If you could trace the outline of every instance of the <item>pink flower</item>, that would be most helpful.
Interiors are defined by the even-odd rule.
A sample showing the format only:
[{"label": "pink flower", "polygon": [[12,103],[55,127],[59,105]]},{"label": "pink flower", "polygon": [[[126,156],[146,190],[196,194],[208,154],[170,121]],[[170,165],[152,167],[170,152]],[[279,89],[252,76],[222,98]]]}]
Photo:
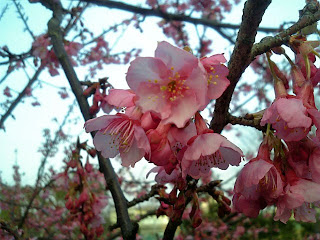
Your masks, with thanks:
[{"label": "pink flower", "polygon": [[51,43],[50,44],[50,40],[47,35],[42,35],[38,37],[37,37],[35,41],[33,42],[32,47],[32,53],[35,57],[39,57],[40,59],[45,60],[48,56],[48,47]]},{"label": "pink flower", "polygon": [[118,113],[117,115],[113,116],[106,115],[93,119],[88,120],[85,124],[85,128],[86,132],[98,131],[95,135],[93,142],[97,150],[101,152],[102,156],[109,158],[113,158],[119,153],[122,160],[122,166],[134,166],[136,162],[140,160],[146,154],[150,154],[150,145],[148,141],[147,137],[142,127],[138,125],[137,121],[130,118],[126,115]]},{"label": "pink flower", "polygon": [[308,117],[307,110],[303,103],[300,99],[294,98],[277,98],[272,104],[265,112],[261,121],[261,126],[265,125],[266,123],[270,123],[276,131],[276,135],[280,138],[286,141],[298,141],[305,137],[309,132],[311,127],[312,121],[310,117]]},{"label": "pink flower", "polygon": [[160,42],[155,52],[155,57],[139,57],[132,62],[128,70],[127,77],[128,86],[138,95],[137,105],[141,107],[143,112],[151,111],[155,113],[166,123],[172,123],[181,129],[199,109],[204,108],[207,102],[207,80],[205,71],[197,58],[187,51],[174,47],[166,42]]},{"label": "pink flower", "polygon": [[215,99],[219,98],[226,89],[229,86],[230,82],[227,78],[227,76],[229,72],[228,68],[221,63],[226,63],[226,60],[223,54],[216,54],[218,55],[213,55],[207,58],[207,57],[202,58],[201,61],[202,64],[206,70],[208,74],[208,80],[207,78],[208,86],[208,95],[209,99]]},{"label": "pink flower", "polygon": [[237,178],[234,189],[235,194],[233,198],[233,204],[236,211],[241,212],[250,217],[257,217],[260,210],[264,208],[268,205],[275,203],[277,199],[283,191],[284,184],[282,180],[279,172],[273,164],[273,163],[270,159],[270,153],[268,147],[264,144],[260,146],[259,152],[257,157],[249,161],[243,168]]},{"label": "pink flower", "polygon": [[291,216],[293,210],[298,218],[303,221],[312,221],[313,217],[309,215],[311,212],[306,211],[304,204],[308,204],[316,202],[320,200],[320,184],[307,180],[295,177],[294,176],[295,180],[289,179],[289,184],[285,187],[284,192],[279,198],[277,205],[277,209],[276,214],[274,218],[275,221],[279,220],[282,222],[286,223]]},{"label": "pink flower", "polygon": [[206,133],[197,136],[193,141],[189,144],[184,153],[183,158],[181,163],[183,172],[186,176],[188,174],[194,178],[198,179],[202,176],[206,176],[209,172],[212,167],[217,167],[224,170],[228,168],[230,164],[231,165],[238,166],[240,162],[243,155],[241,150],[229,141],[224,137],[218,134],[214,133]]},{"label": "pink flower", "polygon": [[9,87],[6,87],[3,92],[3,94],[7,96],[8,97],[12,97],[12,95]]},{"label": "pink flower", "polygon": [[231,165],[238,166],[240,162],[243,155],[242,151],[238,147],[233,144],[220,134],[215,133],[207,128],[204,121],[198,112],[196,115],[196,123],[197,131],[198,135],[190,139],[187,146],[181,150],[183,156],[181,161],[181,165],[183,176],[189,175],[194,178],[198,179],[203,176],[207,176],[209,174],[212,167],[217,167],[224,170],[228,168],[230,164]]}]

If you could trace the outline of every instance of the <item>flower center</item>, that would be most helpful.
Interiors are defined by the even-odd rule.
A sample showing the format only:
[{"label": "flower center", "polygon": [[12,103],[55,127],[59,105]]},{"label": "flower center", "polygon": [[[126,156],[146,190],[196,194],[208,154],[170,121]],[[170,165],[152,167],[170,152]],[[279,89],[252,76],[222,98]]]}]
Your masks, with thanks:
[{"label": "flower center", "polygon": [[180,97],[184,97],[183,93],[184,93],[185,90],[189,89],[189,87],[185,85],[186,79],[179,74],[181,73],[177,72],[173,73],[174,69],[172,66],[171,70],[171,74],[168,79],[170,81],[166,84],[168,85],[164,85],[160,86],[160,88],[163,93],[162,98],[165,98],[171,101],[175,101],[176,100]]}]

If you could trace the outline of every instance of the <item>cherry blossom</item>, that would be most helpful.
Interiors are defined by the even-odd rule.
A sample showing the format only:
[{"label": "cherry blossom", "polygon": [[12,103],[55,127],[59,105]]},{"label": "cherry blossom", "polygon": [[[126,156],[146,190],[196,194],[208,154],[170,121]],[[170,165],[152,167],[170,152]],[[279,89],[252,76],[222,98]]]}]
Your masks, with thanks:
[{"label": "cherry blossom", "polygon": [[287,141],[299,141],[307,135],[310,130],[312,122],[312,119],[308,116],[306,108],[301,100],[296,98],[277,98],[272,104],[265,112],[261,121],[262,126],[269,122],[276,131],[276,135],[281,138]]},{"label": "cherry blossom", "polygon": [[209,174],[212,167],[217,167],[224,170],[230,166],[228,165],[238,166],[240,162],[243,155],[242,151],[236,146],[221,135],[216,133],[206,127],[205,123],[199,113],[197,113],[196,118],[197,136],[195,136],[188,141],[187,146],[182,149],[183,155],[181,162],[181,166],[182,170],[184,176],[189,175],[197,179],[201,177]]},{"label": "cherry blossom", "polygon": [[164,123],[172,123],[180,128],[184,126],[195,113],[198,110],[206,105],[207,83],[206,73],[204,69],[197,58],[190,53],[181,49],[174,47],[166,42],[160,42],[155,52],[155,57],[139,57],[131,62],[127,75],[127,82],[130,87],[136,94],[138,98],[136,104],[141,107],[143,112],[151,111],[159,115]]},{"label": "cherry blossom", "polygon": [[85,126],[86,132],[98,131],[95,135],[93,142],[97,150],[100,151],[103,156],[107,158],[113,158],[119,153],[122,160],[122,166],[134,166],[136,162],[140,160],[145,154],[150,154],[150,145],[148,141],[147,137],[142,127],[138,125],[136,121],[124,114],[119,113],[114,116],[106,115],[93,119],[86,121]]},{"label": "cherry blossom", "polygon": [[259,151],[258,156],[247,163],[241,171],[236,181],[234,188],[234,194],[233,200],[234,208],[239,212],[241,212],[250,217],[255,217],[259,214],[260,210],[264,208],[268,205],[275,203],[277,199],[283,191],[284,184],[280,174],[270,159],[270,154],[266,145],[261,145]]}]

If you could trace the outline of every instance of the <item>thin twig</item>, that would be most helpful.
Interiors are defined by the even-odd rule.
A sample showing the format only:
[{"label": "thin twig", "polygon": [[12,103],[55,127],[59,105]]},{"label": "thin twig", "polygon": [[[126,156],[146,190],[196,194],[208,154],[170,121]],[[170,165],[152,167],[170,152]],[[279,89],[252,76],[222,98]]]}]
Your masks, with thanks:
[{"label": "thin twig", "polygon": [[12,229],[6,222],[0,219],[0,229],[3,229],[4,230],[14,237],[15,240],[20,240],[22,239],[16,230]]},{"label": "thin twig", "polygon": [[17,3],[16,0],[13,0],[14,3],[17,9],[17,11],[20,17],[24,24],[26,29],[29,33],[33,39],[34,40],[36,39],[28,24],[27,19],[28,18],[25,18],[24,14],[21,9],[22,8],[21,3]]},{"label": "thin twig", "polygon": [[17,98],[13,101],[8,109],[5,114],[1,116],[0,123],[0,128],[3,127],[4,129],[4,123],[6,119],[10,116],[15,108],[19,103],[24,96],[25,96],[27,91],[38,78],[40,74],[44,68],[44,66],[40,66],[34,74],[32,78],[29,81],[25,87],[20,93]]},{"label": "thin twig", "polygon": [[[145,16],[154,16],[162,18],[169,21],[181,21],[191,23],[197,25],[201,25],[216,29],[216,28],[220,28],[235,29],[235,30],[239,29],[240,25],[235,24],[223,23],[204,18],[195,18],[182,14],[174,14],[163,12],[159,8],[155,9],[145,8],[128,4],[121,2],[114,1],[108,0],[82,0],[91,3],[110,8],[114,8],[127,11]],[[262,27],[257,29],[258,31],[267,32],[265,33],[272,32],[277,32],[279,28],[272,28]]]}]

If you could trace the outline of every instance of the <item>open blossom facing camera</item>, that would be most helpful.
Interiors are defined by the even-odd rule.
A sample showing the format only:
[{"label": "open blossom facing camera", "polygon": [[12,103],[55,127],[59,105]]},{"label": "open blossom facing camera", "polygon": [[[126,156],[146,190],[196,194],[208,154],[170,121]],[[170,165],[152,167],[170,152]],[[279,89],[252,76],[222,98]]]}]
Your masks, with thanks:
[{"label": "open blossom facing camera", "polygon": [[166,42],[160,42],[155,52],[155,57],[140,57],[131,62],[127,75],[127,82],[131,89],[136,93],[138,98],[137,103],[142,109],[142,112],[151,111],[157,114],[162,119],[164,123],[172,123],[181,129],[198,110],[203,110],[211,99],[218,99],[229,84],[229,80],[225,79],[229,69],[220,64],[226,60],[222,55],[214,56],[200,60],[189,52],[175,47]]},{"label": "open blossom facing camera", "polygon": [[128,70],[127,77],[127,82],[130,87],[138,96],[137,104],[141,107],[144,112],[149,111],[157,113],[165,123],[172,123],[179,127],[183,127],[186,123],[195,113],[199,108],[205,104],[207,87],[206,73],[203,67],[199,64],[199,60],[195,56],[188,52],[173,46],[165,42],[160,42],[156,50],[154,58],[150,57],[139,57],[132,62]]}]

